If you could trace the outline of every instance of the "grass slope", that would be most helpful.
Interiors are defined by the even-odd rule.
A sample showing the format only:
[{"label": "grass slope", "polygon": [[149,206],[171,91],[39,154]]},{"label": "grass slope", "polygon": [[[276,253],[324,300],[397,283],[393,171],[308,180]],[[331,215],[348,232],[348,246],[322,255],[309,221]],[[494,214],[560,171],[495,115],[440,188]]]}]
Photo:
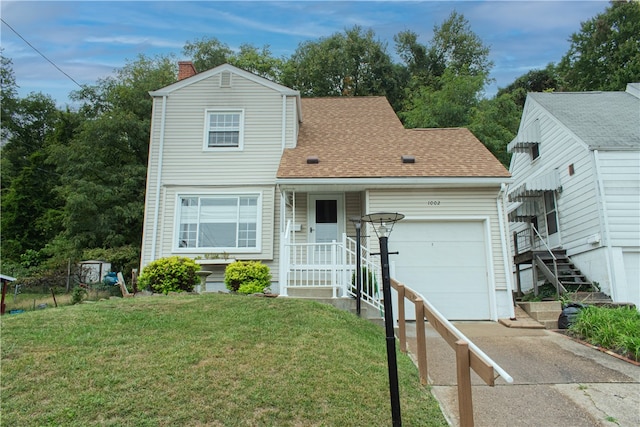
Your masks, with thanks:
[{"label": "grass slope", "polygon": [[[260,298],[215,294],[198,296],[155,297],[112,300],[2,317],[1,414],[2,426],[86,425],[125,426],[386,426],[391,424],[384,329],[329,306],[301,300]],[[438,405],[426,388],[420,386],[417,370],[406,354],[399,354],[398,358],[403,425],[408,426],[447,426]]]}]

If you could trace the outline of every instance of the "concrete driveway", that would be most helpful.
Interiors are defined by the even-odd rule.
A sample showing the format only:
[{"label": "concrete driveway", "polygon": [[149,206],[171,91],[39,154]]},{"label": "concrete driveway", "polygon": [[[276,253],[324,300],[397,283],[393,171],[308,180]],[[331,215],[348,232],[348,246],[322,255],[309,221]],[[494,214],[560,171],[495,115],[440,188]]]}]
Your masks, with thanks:
[{"label": "concrete driveway", "polygon": [[[456,327],[514,378],[514,382],[510,385],[499,377],[494,387],[487,386],[476,374],[472,372],[472,388],[475,425],[481,427],[548,426],[609,426],[640,427],[640,367],[574,341],[561,334],[549,330],[509,328],[499,323],[491,322],[453,322]],[[433,393],[440,403],[443,411],[452,426],[459,426],[454,352],[439,335],[427,324],[427,351],[429,378]],[[409,351],[416,355],[415,324],[408,324],[407,332]]]}]

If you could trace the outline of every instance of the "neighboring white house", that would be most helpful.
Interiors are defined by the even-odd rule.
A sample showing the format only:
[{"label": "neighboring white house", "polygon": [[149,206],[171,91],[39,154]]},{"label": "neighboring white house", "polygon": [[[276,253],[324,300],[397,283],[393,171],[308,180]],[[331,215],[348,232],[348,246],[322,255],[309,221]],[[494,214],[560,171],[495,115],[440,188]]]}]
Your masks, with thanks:
[{"label": "neighboring white house", "polygon": [[518,134],[507,148],[513,155],[510,168],[514,181],[509,187],[511,231],[520,235],[533,223],[542,238],[534,246],[543,242],[551,248],[562,248],[585,275],[616,302],[633,302],[640,308],[640,83],[628,84],[625,92],[528,93]]},{"label": "neighboring white house", "polygon": [[[301,98],[298,92],[226,64],[186,78],[154,92],[141,267],[160,257],[179,255],[201,258],[198,262],[211,271],[206,289],[216,289],[222,281],[224,266],[233,260],[260,260],[270,267],[273,278],[272,290],[283,295],[296,295],[314,288],[329,288],[334,296],[349,296],[355,264],[355,224],[350,219],[374,212],[401,212],[407,217],[396,225],[389,238],[389,250],[400,254],[392,256],[392,276],[421,293],[449,319],[494,319],[513,316],[511,269],[505,190],[511,175],[467,129],[406,130],[384,97]],[[365,226],[362,258],[369,270],[375,268],[377,241],[373,232]],[[181,63],[184,72],[192,65]]]}]

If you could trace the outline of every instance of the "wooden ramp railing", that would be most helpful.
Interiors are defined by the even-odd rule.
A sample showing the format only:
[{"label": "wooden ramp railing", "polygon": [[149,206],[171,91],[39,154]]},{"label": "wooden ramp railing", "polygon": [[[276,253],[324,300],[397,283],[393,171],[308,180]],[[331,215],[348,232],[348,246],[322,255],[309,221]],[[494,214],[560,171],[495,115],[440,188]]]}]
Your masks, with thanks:
[{"label": "wooden ramp railing", "polygon": [[455,352],[458,390],[458,404],[461,427],[470,427],[474,426],[471,381],[471,370],[472,368],[487,385],[494,386],[496,377],[502,377],[508,384],[513,382],[512,377],[508,374],[469,340],[425,299],[421,295],[394,279],[391,279],[391,285],[398,293],[398,318],[400,350],[407,353],[407,346],[405,309],[405,299],[411,301],[415,307],[417,350],[417,356],[420,381],[425,386],[428,382],[425,318],[437,332],[438,332]]}]

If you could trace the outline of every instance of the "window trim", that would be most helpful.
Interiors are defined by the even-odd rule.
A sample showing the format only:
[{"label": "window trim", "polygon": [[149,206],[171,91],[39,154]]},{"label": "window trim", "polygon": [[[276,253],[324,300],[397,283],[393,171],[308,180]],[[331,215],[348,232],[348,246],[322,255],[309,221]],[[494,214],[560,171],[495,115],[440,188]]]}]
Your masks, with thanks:
[{"label": "window trim", "polygon": [[[248,192],[232,192],[180,193],[176,194],[173,236],[173,252],[182,253],[220,253],[224,252],[233,253],[242,253],[253,254],[262,252],[262,233],[263,211],[263,196],[262,191],[250,191]],[[180,219],[181,201],[184,198],[188,198],[192,197],[199,198],[228,198],[233,197],[237,198],[252,196],[257,197],[256,206],[257,211],[256,220],[256,247],[179,247],[180,238],[181,218]]]},{"label": "window trim", "polygon": [[[217,152],[224,151],[242,151],[244,146],[244,109],[228,108],[223,109],[213,108],[209,108],[204,111],[203,149],[203,151],[213,151]],[[210,120],[210,114],[226,114],[239,114],[239,125],[238,146],[209,146]]]}]

